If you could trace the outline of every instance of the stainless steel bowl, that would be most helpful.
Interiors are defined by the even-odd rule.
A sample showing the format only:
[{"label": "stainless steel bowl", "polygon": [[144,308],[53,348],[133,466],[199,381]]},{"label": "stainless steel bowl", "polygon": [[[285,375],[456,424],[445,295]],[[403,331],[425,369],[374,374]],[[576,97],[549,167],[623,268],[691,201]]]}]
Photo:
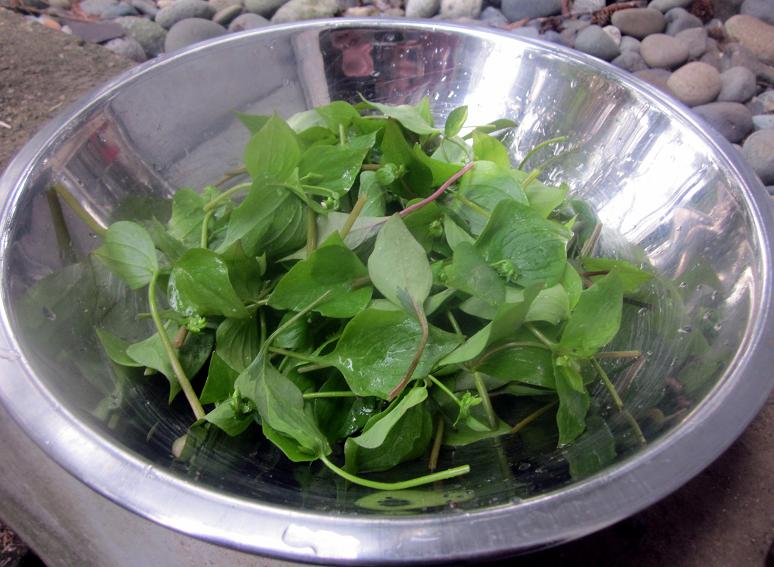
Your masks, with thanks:
[{"label": "stainless steel bowl", "polygon": [[[738,436],[763,403],[772,386],[772,216],[763,188],[733,148],[678,104],[613,67],[576,52],[499,33],[441,23],[340,19],[292,24],[227,37],[145,64],[119,77],[54,120],[21,151],[2,177],[2,328],[0,332],[0,400],[17,422],[56,462],[99,493],[147,519],[196,537],[252,553],[309,561],[375,562],[436,561],[532,550],[576,538],[618,521],[668,494],[705,467]],[[169,445],[188,426],[188,413],[167,407],[162,390],[151,381],[127,381],[106,363],[92,331],[95,321],[127,308],[142,309],[142,299],[131,295],[117,305],[101,304],[88,272],[72,267],[73,258],[57,252],[63,219],[81,256],[98,243],[69,211],[50,207],[46,191],[54,182],[64,184],[91,213],[106,223],[133,215],[166,215],[158,200],[181,187],[200,187],[238,165],[247,135],[232,111],[288,114],[337,99],[356,99],[357,93],[392,103],[415,102],[427,94],[439,120],[457,105],[468,104],[472,124],[507,116],[519,122],[509,149],[518,161],[535,143],[564,134],[571,140],[534,158],[547,161],[544,178],[568,182],[573,193],[592,202],[604,224],[600,251],[652,264],[661,276],[646,305],[628,308],[621,341],[648,354],[648,363],[630,386],[621,383],[627,408],[642,424],[649,442],[642,448],[627,439],[627,423],[613,412],[609,422],[620,453],[613,463],[585,479],[570,476],[564,451],[550,450],[537,459],[524,459],[521,438],[478,444],[445,457],[451,462],[470,462],[473,473],[436,489],[386,497],[337,482],[317,467],[287,465],[266,445],[201,452],[190,465],[172,460]],[[600,433],[584,439],[581,451],[590,456],[604,443]],[[43,278],[64,267],[70,278],[53,285]],[[28,301],[33,292],[47,305]]]}]

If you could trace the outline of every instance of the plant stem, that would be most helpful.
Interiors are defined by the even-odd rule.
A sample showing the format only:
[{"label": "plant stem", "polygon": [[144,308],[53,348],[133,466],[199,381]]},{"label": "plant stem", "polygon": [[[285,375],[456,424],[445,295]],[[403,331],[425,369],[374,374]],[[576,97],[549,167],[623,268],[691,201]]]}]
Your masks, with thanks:
[{"label": "plant stem", "polygon": [[482,404],[486,413],[490,427],[493,431],[497,427],[498,419],[495,413],[481,373],[477,371],[473,373],[476,389],[482,401]]},{"label": "plant stem", "polygon": [[59,184],[54,184],[53,188],[56,193],[81,220],[98,236],[103,236],[108,230],[98,222],[78,201],[65,187]]},{"label": "plant stem", "polygon": [[328,290],[311,302],[292,317],[277,327],[266,340],[263,345],[262,348],[268,349],[268,345],[276,339],[276,337],[293,325],[297,320],[304,316],[327,298],[331,294],[331,290]]},{"label": "plant stem", "polygon": [[311,208],[307,208],[306,216],[307,222],[307,234],[306,253],[308,258],[317,247],[317,234],[316,213]]},{"label": "plant stem", "polygon": [[362,164],[361,167],[361,171],[374,171],[379,169],[383,167],[383,164]]},{"label": "plant stem", "polygon": [[360,195],[357,200],[351,211],[347,217],[344,224],[339,232],[341,238],[344,240],[351,230],[355,222],[362,211],[368,200],[366,195]]},{"label": "plant stem", "polygon": [[472,156],[470,152],[471,149],[468,146],[453,138],[444,137],[445,140],[457,146],[464,151],[466,157],[470,160],[472,160]]},{"label": "plant stem", "polygon": [[512,427],[511,432],[512,434],[516,434],[534,421],[558,403],[559,401],[555,400],[543,406],[523,419],[521,420]]},{"label": "plant stem", "polygon": [[339,123],[338,128],[340,145],[345,145],[346,141],[346,135],[343,123]]},{"label": "plant stem", "polygon": [[418,348],[406,372],[401,380],[388,394],[388,400],[393,400],[399,395],[409,382],[415,370],[419,363],[428,341],[429,337],[429,325],[423,309],[412,298],[412,307],[419,321],[422,334]]},{"label": "plant stem", "polygon": [[200,242],[200,247],[206,249],[208,248],[209,237],[208,228],[209,222],[214,213],[214,208],[205,213],[202,223],[201,235]]},{"label": "plant stem", "polygon": [[362,276],[352,280],[351,285],[351,290],[355,290],[370,284],[371,282],[370,276]]},{"label": "plant stem", "polygon": [[259,310],[259,315],[260,337],[260,345],[262,348],[266,341],[267,333],[267,327],[265,314],[263,310]]},{"label": "plant stem", "polygon": [[522,188],[526,188],[534,181],[539,177],[542,172],[542,169],[537,168],[532,170],[522,183]]},{"label": "plant stem", "polygon": [[556,348],[556,344],[548,338],[530,323],[524,324],[528,330],[544,345],[550,350],[554,350]]},{"label": "plant stem", "polygon": [[591,362],[601,379],[619,412],[623,411],[623,403],[615,387],[606,372],[595,358],[590,358]]},{"label": "plant stem", "polygon": [[445,386],[442,382],[432,375],[428,373],[428,377],[432,383],[436,385],[456,403],[458,407],[462,408],[462,404],[455,394]]},{"label": "plant stem", "polygon": [[409,214],[421,208],[440,197],[449,187],[475,166],[475,162],[469,162],[442,184],[434,193],[422,200],[406,208],[399,212],[399,216],[403,218]]},{"label": "plant stem", "polygon": [[625,410],[621,412],[624,417],[627,421],[634,432],[637,439],[640,444],[643,445],[647,444],[647,440],[641,430],[638,423],[628,410]]},{"label": "plant stem", "polygon": [[445,425],[443,417],[439,415],[436,422],[436,428],[434,440],[428,462],[428,468],[432,473],[437,467],[437,465],[443,438]]},{"label": "plant stem", "polygon": [[225,173],[223,177],[215,183],[213,184],[215,187],[219,187],[233,178],[243,174],[247,173],[246,167],[242,167]]},{"label": "plant stem", "polygon": [[473,211],[487,218],[491,216],[490,212],[476,203],[468,199],[460,194],[456,192],[449,192],[455,200],[456,199]]},{"label": "plant stem", "polygon": [[157,331],[162,343],[163,348],[169,360],[179,384],[185,395],[190,405],[197,420],[201,419],[205,416],[205,412],[182,367],[164,326],[161,319],[156,302],[155,292],[158,272],[154,272],[149,285],[148,297],[152,318]]},{"label": "plant stem", "polygon": [[465,465],[452,468],[439,472],[414,478],[409,480],[391,483],[374,481],[363,478],[349,473],[335,465],[324,455],[320,455],[320,458],[329,469],[338,475],[352,483],[361,486],[372,489],[393,491],[402,490],[433,483],[438,481],[452,478],[466,474],[470,472],[470,465]]},{"label": "plant stem", "polygon": [[331,398],[348,398],[357,397],[356,393],[349,391],[325,391],[323,392],[319,392],[307,393],[303,394],[303,398],[306,399]]},{"label": "plant stem", "polygon": [[62,209],[56,192],[52,190],[47,190],[46,197],[51,215],[60,258],[64,264],[69,264],[78,261],[74,252],[72,239],[66,224]]},{"label": "plant stem", "polygon": [[314,364],[318,364],[322,361],[320,358],[315,356],[297,352],[277,347],[268,347],[268,351],[273,353],[282,355],[288,357],[297,359],[306,362]]},{"label": "plant stem", "polygon": [[296,369],[299,374],[302,374],[326,368],[330,368],[330,365],[326,364],[310,364],[310,365],[299,367]]},{"label": "plant stem", "polygon": [[456,335],[464,339],[464,335],[459,324],[451,310],[447,310],[446,313],[449,321]]},{"label": "plant stem", "polygon": [[581,258],[590,256],[594,249],[601,233],[602,225],[601,223],[597,223],[594,228],[592,233],[589,238],[584,244],[581,250],[580,254]]},{"label": "plant stem", "polygon": [[234,186],[225,191],[204,205],[203,209],[206,212],[216,209],[220,204],[222,202],[227,199],[232,195],[238,192],[252,187],[252,182],[246,182]]},{"label": "plant stem", "polygon": [[536,153],[545,147],[549,145],[562,142],[567,140],[567,136],[561,136],[552,138],[541,143],[534,147],[523,159],[518,165],[517,169],[522,170],[526,164],[529,159]]},{"label": "plant stem", "polygon": [[598,360],[616,358],[638,358],[642,355],[641,351],[635,350],[630,350],[628,351],[611,351],[601,352],[595,355],[595,358]]},{"label": "plant stem", "polygon": [[172,346],[176,349],[180,349],[185,342],[188,335],[188,331],[187,327],[183,324],[178,330],[172,342]]}]

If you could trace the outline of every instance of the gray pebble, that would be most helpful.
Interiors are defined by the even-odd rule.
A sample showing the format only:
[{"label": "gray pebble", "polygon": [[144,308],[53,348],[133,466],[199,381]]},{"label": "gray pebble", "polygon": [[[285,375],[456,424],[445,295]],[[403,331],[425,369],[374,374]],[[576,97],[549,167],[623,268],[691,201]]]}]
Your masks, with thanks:
[{"label": "gray pebble", "polygon": [[104,13],[112,8],[115,8],[119,4],[117,0],[82,0],[79,5],[80,8],[84,13],[102,18]]},{"label": "gray pebble", "polygon": [[722,86],[718,98],[719,101],[737,102],[744,102],[750,99],[755,93],[757,88],[755,74],[747,68],[738,66],[724,71],[721,75]]},{"label": "gray pebble", "polygon": [[69,10],[72,4],[71,0],[49,0],[49,5],[54,8],[57,8],[65,10]]},{"label": "gray pebble", "polygon": [[553,30],[548,30],[541,35],[543,40],[558,44],[563,45],[563,41],[562,37],[560,33]]},{"label": "gray pebble", "polygon": [[678,8],[670,9],[665,15],[665,17],[667,24],[665,33],[673,36],[683,30],[695,27],[702,27],[703,24],[699,18],[693,15],[683,8]]},{"label": "gray pebble", "polygon": [[742,66],[751,70],[757,77],[765,82],[774,83],[774,67],[762,63],[749,49],[738,43],[729,43],[724,48],[722,61],[723,67],[723,71],[735,66]]},{"label": "gray pebble", "polygon": [[612,64],[627,71],[632,72],[641,71],[649,68],[638,52],[632,51],[624,51],[617,57],[611,61]]},{"label": "gray pebble", "polygon": [[[500,10],[491,6],[487,6],[489,7],[484,8],[481,14],[481,20],[492,26],[497,26],[504,25],[508,23],[508,19],[504,16]],[[407,4],[407,17],[408,15],[408,2]],[[407,1],[411,3],[411,0]]]},{"label": "gray pebble", "polygon": [[147,15],[154,17],[158,13],[159,9],[156,7],[155,3],[150,0],[131,0],[131,5],[140,12]]},{"label": "gray pebble", "polygon": [[774,113],[774,90],[767,90],[755,97],[750,101],[749,106],[752,106],[751,110],[756,114]]},{"label": "gray pebble", "polygon": [[260,15],[266,18],[271,18],[275,12],[289,0],[244,0],[244,6],[246,11]]},{"label": "gray pebble", "polygon": [[698,28],[692,28],[684,30],[675,35],[675,38],[685,46],[688,52],[689,59],[698,59],[707,51],[707,42],[708,38],[706,30],[700,27]]},{"label": "gray pebble", "polygon": [[102,45],[106,48],[119,55],[127,58],[138,63],[142,63],[148,59],[141,45],[134,39],[130,37],[124,37],[111,40]]},{"label": "gray pebble", "polygon": [[592,25],[579,32],[575,41],[575,48],[590,55],[597,57],[606,61],[610,61],[619,55],[620,51],[618,46],[611,36],[607,33],[598,25]]},{"label": "gray pebble", "polygon": [[622,35],[620,30],[615,26],[613,25],[609,25],[602,28],[604,32],[608,34],[615,42],[620,49],[620,44],[622,39]]},{"label": "gray pebble", "polygon": [[238,16],[229,24],[228,29],[229,32],[236,32],[263,27],[269,25],[269,20],[257,14],[249,13],[245,13]]},{"label": "gray pebble", "polygon": [[[774,129],[774,114],[760,114],[758,115],[753,115],[753,125],[755,130],[765,130]],[[771,150],[774,151],[774,146]]]},{"label": "gray pebble", "polygon": [[572,4],[572,11],[576,13],[584,13],[593,12],[604,8],[606,4],[605,0],[575,0]]},{"label": "gray pebble", "polygon": [[670,71],[663,69],[648,69],[634,72],[634,76],[651,84],[652,85],[669,94],[672,94],[667,85],[668,80],[672,74]]},{"label": "gray pebble", "polygon": [[774,1],[770,0],[745,0],[740,9],[741,14],[755,17],[769,24],[774,25]]},{"label": "gray pebble", "polygon": [[187,18],[174,24],[168,33],[165,42],[165,51],[168,53],[173,52],[196,43],[220,36],[225,34],[226,30],[220,25],[208,20],[200,18]]},{"label": "gray pebble", "polygon": [[712,0],[712,4],[714,9],[715,17],[722,21],[726,20],[739,12],[743,0]]},{"label": "gray pebble", "polygon": [[648,65],[652,67],[671,69],[680,65],[688,59],[688,50],[684,45],[673,37],[663,34],[653,34],[642,40],[640,48],[640,54]]},{"label": "gray pebble", "polygon": [[774,183],[774,130],[770,129],[758,131],[749,136],[743,145],[743,154],[748,163],[750,164],[766,186]]},{"label": "gray pebble", "polygon": [[210,5],[215,13],[219,12],[225,8],[236,5],[242,7],[243,5],[243,0],[207,0]]},{"label": "gray pebble", "polygon": [[632,8],[617,11],[612,14],[611,20],[612,24],[619,28],[623,34],[641,39],[649,35],[662,32],[666,25],[665,17],[660,11],[649,8]]},{"label": "gray pebble", "polygon": [[768,24],[758,19],[751,16],[741,15],[736,15],[725,22],[725,27],[727,35],[738,42],[753,53],[763,64],[774,65],[774,26]]},{"label": "gray pebble", "polygon": [[658,10],[663,13],[677,7],[686,8],[691,4],[693,0],[652,0],[647,7]]},{"label": "gray pebble", "polygon": [[742,104],[733,102],[715,102],[695,107],[692,110],[701,117],[710,125],[728,140],[734,143],[741,141],[753,128],[752,115],[748,109]]},{"label": "gray pebble", "polygon": [[525,18],[533,18],[557,15],[561,12],[561,0],[502,0],[501,5],[501,10],[511,23]]},{"label": "gray pebble", "polygon": [[725,28],[723,22],[717,18],[714,18],[704,25],[709,37],[719,41],[726,39]]},{"label": "gray pebble", "polygon": [[679,100],[689,106],[697,106],[714,101],[721,89],[721,82],[720,73],[713,66],[700,62],[693,62],[685,65],[674,72],[666,83],[668,87]]},{"label": "gray pebble", "polygon": [[180,21],[191,18],[208,19],[214,15],[214,11],[211,5],[203,0],[176,0],[174,4],[159,11],[154,20],[164,28],[169,29],[175,24]]},{"label": "gray pebble", "polygon": [[448,19],[464,17],[474,18],[478,18],[481,12],[482,6],[482,0],[441,0],[440,9],[441,16]]},{"label": "gray pebble", "polygon": [[279,8],[271,19],[271,23],[277,23],[322,18],[333,17],[339,9],[336,0],[291,0]]},{"label": "gray pebble", "polygon": [[242,13],[242,6],[238,5],[233,5],[224,8],[219,11],[213,16],[212,21],[216,23],[221,25],[226,26],[238,16]]},{"label": "gray pebble", "polygon": [[148,57],[155,57],[164,51],[164,43],[167,32],[158,24],[143,17],[131,16],[118,18],[114,21],[123,27],[129,37],[131,37],[139,43]]},{"label": "gray pebble", "polygon": [[440,8],[440,0],[406,0],[405,9],[406,17],[413,18],[429,18],[437,14]]},{"label": "gray pebble", "polygon": [[111,20],[119,17],[139,15],[139,11],[129,4],[122,2],[118,3],[118,4],[104,10],[101,16],[102,20]]},{"label": "gray pebble", "polygon": [[630,36],[623,36],[621,40],[620,47],[621,52],[625,52],[629,51],[639,53],[640,49],[640,40],[637,39]]}]

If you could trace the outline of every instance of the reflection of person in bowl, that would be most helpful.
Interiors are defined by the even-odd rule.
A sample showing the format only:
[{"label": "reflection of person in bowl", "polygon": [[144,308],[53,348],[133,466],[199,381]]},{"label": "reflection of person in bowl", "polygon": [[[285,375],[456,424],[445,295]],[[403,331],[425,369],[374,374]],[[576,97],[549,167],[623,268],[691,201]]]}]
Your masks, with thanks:
[{"label": "reflection of person in bowl", "polygon": [[362,34],[351,31],[341,31],[332,34],[332,45],[336,48],[341,50],[341,67],[344,75],[348,77],[365,77],[374,72],[374,63],[371,55],[372,45],[371,41],[366,41],[366,37]]}]

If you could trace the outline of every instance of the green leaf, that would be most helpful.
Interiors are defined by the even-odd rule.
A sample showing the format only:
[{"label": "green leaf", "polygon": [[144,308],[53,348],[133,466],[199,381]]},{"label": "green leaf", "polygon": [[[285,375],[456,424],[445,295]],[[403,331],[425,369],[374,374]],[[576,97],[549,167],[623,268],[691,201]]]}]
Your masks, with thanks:
[{"label": "green leaf", "polygon": [[[420,406],[427,398],[427,390],[423,387],[417,387],[412,389],[394,406],[371,419],[361,435],[347,439],[345,446],[345,468],[350,471],[366,470],[372,471],[389,469],[405,460],[415,452],[416,441],[421,437],[424,428],[423,419],[426,412]],[[421,410],[413,413],[411,409]]]},{"label": "green leaf", "polygon": [[219,248],[222,253],[250,232],[253,239],[259,238],[270,228],[282,206],[292,196],[287,189],[268,184],[262,181],[253,183],[249,193],[239,206],[231,213],[225,239]]},{"label": "green leaf", "polygon": [[295,134],[288,124],[274,114],[250,140],[245,147],[244,160],[245,166],[252,179],[268,178],[280,181],[286,180],[298,165],[301,156],[299,146]]},{"label": "green leaf", "polygon": [[[180,386],[158,333],[156,333],[150,337],[127,347],[126,354],[137,363],[162,373],[167,379],[170,385],[169,403],[171,403],[180,390]],[[178,350],[178,358],[187,377],[191,378],[198,372],[208,359],[212,349],[213,340],[211,333],[201,333],[197,334],[190,334],[182,347]],[[171,342],[179,328],[176,324],[170,323],[167,330]]]},{"label": "green leaf", "polygon": [[114,362],[122,366],[133,367],[139,367],[143,366],[130,357],[126,352],[131,343],[120,338],[100,328],[98,326],[95,330],[99,340],[108,357]]},{"label": "green leaf", "polygon": [[570,311],[574,310],[580,298],[583,288],[583,283],[580,276],[572,265],[569,262],[566,266],[564,274],[561,282],[567,293]]},{"label": "green leaf", "polygon": [[623,297],[623,293],[621,283],[616,273],[612,272],[599,280],[589,288],[583,291],[578,302],[565,327],[558,347],[564,352],[581,357],[591,357],[615,337],[620,327]]},{"label": "green leaf", "polygon": [[587,431],[565,449],[564,454],[569,464],[572,479],[582,479],[598,472],[614,461],[617,455],[615,444],[615,438],[604,420],[598,416],[589,416],[586,421]]},{"label": "green leaf", "polygon": [[508,151],[500,141],[490,135],[475,131],[473,133],[473,147],[474,155],[476,160],[483,160],[495,163],[496,165],[505,169],[511,169],[510,157]]},{"label": "green leaf", "polygon": [[226,317],[241,318],[249,317],[247,311],[231,285],[227,265],[216,253],[205,249],[195,248],[188,251],[174,266],[169,279],[168,294],[170,305],[178,312],[185,315],[218,315]]},{"label": "green leaf", "polygon": [[417,107],[409,105],[390,105],[371,102],[364,99],[366,105],[379,111],[385,116],[395,119],[406,129],[420,135],[436,134],[440,131],[433,127],[422,113]]},{"label": "green leaf", "polygon": [[268,115],[252,115],[239,112],[235,112],[236,116],[245,127],[249,130],[251,134],[255,134],[261,130],[269,120],[272,117]]},{"label": "green leaf", "polygon": [[[433,251],[434,246],[441,236],[440,231],[442,230],[441,221],[443,217],[443,211],[435,202],[431,202],[416,210],[410,213],[403,218],[404,224],[414,238],[423,248],[427,252]],[[413,205],[419,199],[408,202]]]},{"label": "green leaf", "polygon": [[551,351],[544,348],[517,346],[510,348],[504,348],[488,357],[476,368],[482,372],[504,381],[513,381],[554,390],[555,382],[553,366],[553,357]]},{"label": "green leaf", "polygon": [[346,145],[327,146],[321,145],[310,146],[303,154],[299,166],[299,175],[303,180],[304,176],[312,174],[316,177],[311,184],[328,189],[341,196],[345,194],[352,186],[358,175],[369,148],[359,149]]},{"label": "green leaf", "polygon": [[549,288],[540,291],[531,306],[526,318],[528,322],[543,321],[555,325],[568,318],[570,313],[569,301],[569,297],[567,292],[561,284],[558,284]]},{"label": "green leaf", "polygon": [[454,109],[449,115],[446,120],[444,131],[445,137],[453,137],[458,134],[466,122],[468,114],[468,106],[461,106]]},{"label": "green leaf", "polygon": [[[288,349],[294,349],[302,351],[308,351],[312,346],[312,329],[313,325],[310,322],[310,317],[301,317],[292,322],[288,321],[295,316],[295,312],[291,311],[287,311],[282,317],[279,324],[285,325],[285,329],[276,335],[272,343],[273,346]],[[304,392],[305,390],[297,381],[296,383]]]},{"label": "green leaf", "polygon": [[309,452],[300,447],[296,440],[288,436],[284,435],[278,431],[270,427],[266,422],[261,423],[263,435],[282,451],[288,459],[295,463],[304,462],[310,462],[318,459],[318,456]]},{"label": "green leaf", "polygon": [[568,356],[559,356],[554,359],[554,367],[556,390],[559,397],[559,407],[556,417],[557,425],[559,432],[559,445],[563,446],[575,440],[585,429],[586,425],[585,418],[590,405],[590,396],[586,390],[582,376],[579,371],[577,362]]},{"label": "green leaf", "polygon": [[260,340],[258,324],[254,316],[253,317],[237,319],[227,318],[222,321],[216,331],[216,352],[225,363],[238,372],[244,370],[258,354],[260,347]]},{"label": "green leaf", "polygon": [[[625,260],[618,260],[602,258],[582,258],[581,263],[582,269],[587,272],[608,271],[608,272],[615,271],[620,281],[622,288],[624,294],[636,293],[643,284],[653,279],[653,275],[638,268],[631,263]],[[590,276],[593,281],[598,281],[602,276],[598,275],[596,276]]]},{"label": "green leaf", "polygon": [[325,121],[321,115],[314,109],[310,109],[298,112],[289,117],[286,124],[296,133],[300,133],[313,128],[324,127],[325,125]]},{"label": "green leaf", "polygon": [[[384,128],[384,132],[380,148],[382,151],[381,164],[393,164],[404,167],[407,173],[401,180],[393,185],[394,190],[399,194],[409,198],[428,195],[432,189],[433,179],[433,174],[425,164],[419,161],[411,146],[407,142],[398,124],[392,120],[388,120]],[[408,192],[400,182],[404,180],[411,192]]]},{"label": "green leaf", "polygon": [[[529,201],[530,207],[539,212],[543,218],[547,218],[553,210],[560,206],[564,201],[569,189],[567,185],[563,184],[558,187],[546,185],[534,179],[523,189]],[[518,170],[514,170],[515,175],[520,178],[521,184],[531,173]]]},{"label": "green leaf", "polygon": [[228,270],[229,278],[235,292],[240,299],[246,302],[254,301],[258,299],[263,290],[263,268],[257,258],[246,255],[243,250],[241,244],[236,243],[219,256],[225,262]]},{"label": "green leaf", "polygon": [[168,230],[170,235],[184,244],[188,247],[199,246],[201,238],[202,225],[205,214],[203,209],[207,201],[202,195],[191,189],[180,189],[173,195],[172,206],[172,215],[168,224]]},{"label": "green leaf", "polygon": [[445,215],[443,220],[444,232],[449,247],[453,250],[461,243],[474,243],[475,239],[457,224],[447,215]]},{"label": "green leaf", "polygon": [[[334,351],[325,357],[328,362],[336,366],[344,376],[351,390],[360,396],[375,396],[386,400],[390,392],[401,380],[417,350],[422,334],[419,322],[413,317],[401,311],[382,311],[366,308],[353,318],[347,325]],[[413,376],[415,379],[425,376],[441,358],[453,350],[459,343],[459,337],[441,330],[431,325],[429,331],[429,338]]]},{"label": "green leaf", "polygon": [[[457,192],[462,198],[473,203],[485,211],[493,211],[501,201],[514,201],[527,205],[528,201],[517,178],[515,170],[504,168],[490,161],[477,161],[475,167],[464,175],[459,181]],[[448,202],[449,209],[461,220],[466,224],[472,235],[479,235],[488,221],[488,216],[477,209],[472,209],[460,199],[454,199]]]},{"label": "green leaf", "polygon": [[148,285],[159,267],[155,247],[149,233],[141,226],[131,221],[120,221],[110,226],[104,236],[102,245],[92,253],[113,272],[127,282],[130,288],[137,289]]},{"label": "green leaf", "polygon": [[281,256],[299,248],[306,241],[307,227],[306,229],[307,206],[298,198],[294,195],[290,195],[290,197],[278,206],[267,230],[259,229],[246,235],[242,242],[246,252],[258,256],[265,254],[270,258]]},{"label": "green leaf", "polygon": [[[332,443],[350,436],[364,427],[369,418],[375,415],[378,401],[374,398],[352,397],[315,398],[314,405],[315,417],[321,430]],[[319,392],[348,391],[347,383],[341,375],[335,374],[320,387]]]},{"label": "green leaf", "polygon": [[569,236],[568,231],[558,223],[544,219],[536,212],[527,206],[513,200],[503,200],[496,207],[483,231],[476,242],[476,246],[488,263],[493,263],[508,259],[515,268],[518,275],[515,282],[526,287],[541,283],[548,287],[558,284],[564,273],[566,264],[566,247]]},{"label": "green leaf", "polygon": [[222,402],[230,397],[234,389],[234,384],[239,372],[227,364],[218,354],[216,350],[211,357],[206,382],[199,397],[202,404],[218,403]]},{"label": "green leaf", "polygon": [[357,110],[350,104],[344,101],[334,101],[327,105],[316,107],[315,110],[323,119],[328,128],[334,132],[338,133],[340,125],[346,130],[360,116]]},{"label": "green leaf", "polygon": [[476,127],[474,130],[465,136],[466,139],[472,137],[475,132],[488,134],[505,129],[517,127],[517,123],[509,119],[498,119],[484,125]]},{"label": "green leaf", "polygon": [[330,447],[326,438],[320,431],[311,414],[305,408],[302,393],[293,382],[268,363],[262,353],[240,374],[235,383],[236,389],[245,397],[256,404],[263,424],[294,440],[303,451],[311,456],[330,453]]},{"label": "green leaf", "polygon": [[366,203],[361,212],[361,215],[368,216],[384,216],[386,208],[386,196],[385,191],[378,179],[377,173],[373,171],[364,171],[360,174],[359,189],[359,197],[366,197]]},{"label": "green leaf", "polygon": [[469,445],[487,439],[510,434],[511,427],[505,422],[498,419],[497,426],[493,429],[485,427],[481,430],[474,429],[465,423],[460,424],[457,428],[446,430],[443,441],[444,445],[456,447]]},{"label": "green leaf", "polygon": [[156,248],[162,252],[170,263],[176,262],[187,251],[188,247],[184,244],[169,234],[164,226],[156,218],[143,222],[142,226],[147,230]]},{"label": "green leaf", "polygon": [[431,175],[431,186],[438,187],[448,180],[452,176],[458,172],[463,167],[458,163],[451,163],[444,161],[435,159],[427,155],[418,143],[412,149],[415,159],[415,163],[419,163],[425,166]]},{"label": "green leaf", "polygon": [[458,138],[451,138],[453,139],[444,138],[436,150],[430,155],[433,159],[450,163],[461,164],[470,160],[470,156],[466,148],[465,142]]},{"label": "green leaf", "polygon": [[253,412],[247,413],[236,413],[233,406],[229,401],[225,401],[205,415],[204,419],[213,424],[230,436],[234,437],[244,432],[254,421],[254,416]]},{"label": "green leaf", "polygon": [[277,309],[299,311],[327,291],[331,291],[326,300],[316,306],[315,310],[328,317],[341,318],[350,318],[357,314],[369,303],[372,293],[372,287],[367,285],[353,290],[352,285],[355,280],[368,276],[368,271],[357,256],[345,246],[338,233],[333,233],[325,241],[308,259],[298,262],[280,280],[270,297],[269,305]]},{"label": "green leaf", "polygon": [[447,277],[446,284],[450,287],[454,288],[479,298],[494,306],[501,304],[505,301],[505,285],[493,268],[487,264],[471,243],[467,242],[460,242],[454,250],[452,264],[446,268],[445,272]]},{"label": "green leaf", "polygon": [[432,286],[432,272],[424,249],[414,238],[398,215],[393,215],[382,227],[377,235],[374,250],[368,260],[368,273],[374,286],[381,292],[383,296],[397,305],[401,305],[408,309],[400,298],[401,293],[406,293],[413,302],[419,305],[423,304],[429,293]]}]

